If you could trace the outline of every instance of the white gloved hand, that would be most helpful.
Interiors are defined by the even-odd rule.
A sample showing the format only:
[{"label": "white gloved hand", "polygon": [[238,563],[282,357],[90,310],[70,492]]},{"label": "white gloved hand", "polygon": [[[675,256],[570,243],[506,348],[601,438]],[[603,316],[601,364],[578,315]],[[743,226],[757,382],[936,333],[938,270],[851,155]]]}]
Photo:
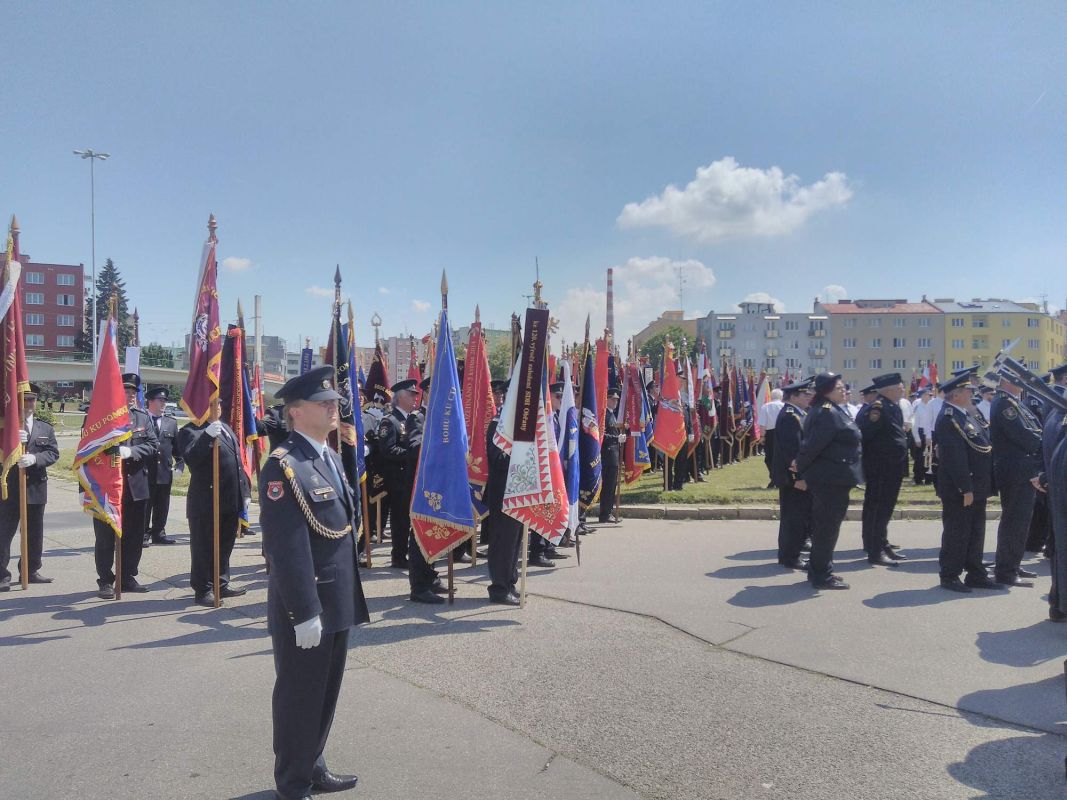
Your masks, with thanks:
[{"label": "white gloved hand", "polygon": [[322,624],[319,616],[316,616],[311,619],[296,625],[294,629],[296,645],[303,649],[310,649],[318,645],[321,639],[322,631]]},{"label": "white gloved hand", "polygon": [[120,458],[124,460],[129,459],[132,455],[132,451],[131,447],[124,445],[119,445],[119,452]]},{"label": "white gloved hand", "polygon": [[28,442],[29,435],[27,431],[23,428],[24,429],[20,429],[20,442],[24,444]]},{"label": "white gloved hand", "polygon": [[18,460],[18,465],[23,468],[27,468],[32,466],[36,464],[36,456],[33,454],[25,454]]},{"label": "white gloved hand", "polygon": [[217,438],[222,432],[222,425],[221,421],[216,421],[209,424],[205,429],[206,433],[213,438]]},{"label": "white gloved hand", "polygon": [[244,514],[246,519],[250,518],[249,517],[250,502],[250,498],[244,500]]}]

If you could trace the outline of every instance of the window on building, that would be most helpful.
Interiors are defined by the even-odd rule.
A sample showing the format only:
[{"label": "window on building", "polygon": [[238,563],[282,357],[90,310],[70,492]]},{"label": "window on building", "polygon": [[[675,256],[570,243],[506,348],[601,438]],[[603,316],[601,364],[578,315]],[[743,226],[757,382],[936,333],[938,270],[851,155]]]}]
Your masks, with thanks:
[{"label": "window on building", "polygon": [[893,364],[893,369],[906,369],[906,359],[894,359]]},{"label": "window on building", "polygon": [[44,274],[37,272],[27,272],[25,284],[36,285],[44,285]]},{"label": "window on building", "polygon": [[919,319],[919,328],[930,328],[930,320],[927,316]]},{"label": "window on building", "polygon": [[882,369],[882,359],[877,358],[869,360],[869,369]]},{"label": "window on building", "polygon": [[745,350],[754,350],[756,346],[755,341],[749,340],[745,342]]},{"label": "window on building", "polygon": [[776,368],[776,358],[766,358],[764,364],[765,368]]},{"label": "window on building", "polygon": [[955,370],[964,369],[964,361],[960,360],[953,360],[951,369]]},{"label": "window on building", "polygon": [[66,335],[60,335],[56,337],[56,347],[74,347],[74,336]]},{"label": "window on building", "polygon": [[852,329],[856,327],[856,318],[849,318],[844,320],[843,319],[842,327],[846,329]]},{"label": "window on building", "polygon": [[880,349],[882,340],[879,338],[871,339],[870,347],[873,349]]},{"label": "window on building", "polygon": [[978,350],[987,348],[987,341],[985,337],[974,337],[972,340],[972,349]]},{"label": "window on building", "polygon": [[800,340],[790,340],[788,344],[789,349],[798,350],[800,349]]},{"label": "window on building", "polygon": [[25,316],[26,326],[44,326],[44,315],[37,313],[26,313]]},{"label": "window on building", "polygon": [[964,319],[960,317],[956,317],[951,319],[951,327],[960,328],[964,327]]},{"label": "window on building", "polygon": [[744,368],[751,369],[755,367],[754,359],[750,358],[744,358],[742,361],[742,365]]},{"label": "window on building", "polygon": [[902,348],[906,346],[906,338],[893,337],[893,348]]},{"label": "window on building", "polygon": [[953,349],[963,349],[965,345],[963,339],[952,339],[952,345]]},{"label": "window on building", "polygon": [[57,304],[61,306],[75,306],[75,295],[71,294],[59,294],[57,297]]},{"label": "window on building", "polygon": [[972,328],[983,328],[987,327],[987,318],[983,316],[976,316],[972,318]]},{"label": "window on building", "polygon": [[1028,344],[1029,348],[1034,350],[1039,349],[1040,345],[1040,341],[1037,339],[1029,339]]},{"label": "window on building", "polygon": [[902,317],[898,317],[893,319],[893,328],[905,328],[906,320]]},{"label": "window on building", "polygon": [[44,338],[43,334],[25,334],[25,340],[26,346],[44,347]]},{"label": "window on building", "polygon": [[1036,328],[1040,327],[1040,319],[1030,317],[1027,321],[1027,328]]},{"label": "window on building", "polygon": [[1002,319],[1002,327],[1006,328],[1010,328],[1012,325],[1012,320],[1009,316]]},{"label": "window on building", "polygon": [[843,368],[852,370],[856,369],[856,359],[844,359],[843,364]]},{"label": "window on building", "polygon": [[932,347],[932,339],[929,337],[919,337],[918,342],[918,347],[926,349]]},{"label": "window on building", "polygon": [[61,327],[74,327],[76,323],[75,322],[75,315],[64,315],[62,314],[57,316],[57,325]]},{"label": "window on building", "polygon": [[799,320],[785,320],[785,331],[799,331]]},{"label": "window on building", "polygon": [[799,367],[798,359],[792,358],[786,358],[786,367],[790,369]]},{"label": "window on building", "polygon": [[1005,349],[1010,346],[1012,340],[1008,339],[1003,339],[1002,342],[1002,346],[1001,344],[1002,349]]},{"label": "window on building", "polygon": [[870,319],[869,326],[871,328],[881,328],[881,319],[877,317],[873,317],[875,318]]},{"label": "window on building", "polygon": [[849,349],[855,349],[857,340],[853,337],[850,338],[844,338],[842,343],[844,348]]},{"label": "window on building", "polygon": [[25,303],[28,305],[42,305],[44,302],[44,297],[43,293],[29,292],[25,292]]},{"label": "window on building", "polygon": [[57,275],[57,285],[62,286],[75,286],[75,276],[71,274],[61,273]]}]

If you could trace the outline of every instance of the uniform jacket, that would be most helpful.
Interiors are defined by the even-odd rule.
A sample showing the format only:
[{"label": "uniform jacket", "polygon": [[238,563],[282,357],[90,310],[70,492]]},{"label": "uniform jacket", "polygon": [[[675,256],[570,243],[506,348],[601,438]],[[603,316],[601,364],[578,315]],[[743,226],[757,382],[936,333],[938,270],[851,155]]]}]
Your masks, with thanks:
[{"label": "uniform jacket", "polygon": [[281,445],[289,436],[288,428],[283,416],[283,406],[277,405],[268,408],[261,419],[256,420],[257,435],[268,437],[270,450],[272,450]]},{"label": "uniform jacket", "polygon": [[973,492],[979,499],[988,497],[992,489],[992,448],[988,431],[970,414],[946,402],[943,412],[939,416],[935,433],[938,451],[937,492],[942,499],[956,497],[962,493]]},{"label": "uniform jacket", "polygon": [[[165,485],[171,484],[173,479],[173,470],[176,464],[183,464],[183,459],[177,449],[178,425],[174,418],[165,415],[159,418],[159,428],[157,432],[159,448],[156,454],[146,459],[149,479],[150,484]],[[151,421],[154,426],[156,421],[149,415]]]},{"label": "uniform jacket", "polygon": [[601,461],[604,466],[617,467],[620,462],[620,443],[619,436],[622,431],[618,423],[616,415],[610,408],[605,410],[605,427],[601,453]]},{"label": "uniform jacket", "polygon": [[[216,440],[205,432],[209,423],[199,426],[188,424],[180,430],[178,439],[179,449],[190,470],[190,480],[185,513],[189,518],[212,513],[213,476],[213,444]],[[250,485],[241,463],[234,434],[231,428],[223,421],[224,433],[219,435],[219,485],[220,511],[224,514],[240,514],[243,509],[244,501],[250,497]]]},{"label": "uniform jacket", "polygon": [[863,475],[861,463],[861,434],[854,421],[844,408],[827,400],[810,410],[805,419],[802,443],[797,458],[797,477],[804,480],[851,487],[863,482]]},{"label": "uniform jacket", "polygon": [[1002,486],[1025,481],[1038,475],[1043,470],[1042,447],[1042,430],[1040,422],[1027,407],[1009,393],[998,389],[992,402],[990,426],[993,451],[993,463],[997,485]]},{"label": "uniform jacket", "polygon": [[864,470],[892,465],[902,467],[907,462],[908,450],[907,434],[904,429],[903,412],[900,405],[880,396],[863,407],[857,416],[856,423],[862,434],[863,459]]},{"label": "uniform jacket", "polygon": [[777,487],[791,487],[794,482],[794,475],[789,467],[799,454],[803,431],[803,423],[806,415],[803,410],[791,403],[785,401],[776,418],[773,455],[771,469],[771,477]]},{"label": "uniform jacket", "polygon": [[489,472],[485,489],[483,495],[483,500],[490,511],[501,512],[510,461],[510,457],[494,443],[493,438],[499,423],[499,413],[490,422],[487,428],[487,461]]},{"label": "uniform jacket", "polygon": [[[58,446],[53,426],[35,417],[25,447],[25,452],[37,456],[35,465],[25,470],[27,489],[27,505],[44,505],[47,501],[47,467],[56,462],[59,456]],[[2,502],[18,504],[19,500],[19,467],[15,466],[9,472],[7,481],[8,489],[8,500]]]},{"label": "uniform jacket", "polygon": [[159,445],[154,424],[147,413],[137,408],[130,408],[131,438],[124,443],[130,447],[132,452],[130,458],[123,460],[124,494],[128,492],[130,498],[135,501],[146,500],[150,497],[149,482],[149,463],[153,464]]},{"label": "uniform jacket", "polygon": [[422,430],[418,416],[412,413],[405,418],[402,412],[395,408],[381,420],[378,430],[378,447],[382,462],[382,469],[388,488],[413,486],[415,469],[421,444]]},{"label": "uniform jacket", "polygon": [[[360,502],[358,489],[354,491],[341,476],[340,493],[319,451],[299,433],[293,433],[266,461],[260,473],[259,486],[264,553],[269,569],[268,596],[268,627],[275,633],[320,615],[324,633],[334,633],[370,620],[358,570],[355,532],[359,524]],[[294,493],[295,481],[315,522],[330,531],[339,532],[350,526],[348,532],[337,538],[329,538],[314,530]],[[345,475],[338,455],[329,449],[328,453],[339,476]],[[285,473],[284,465],[288,465],[294,474],[291,480]]]}]

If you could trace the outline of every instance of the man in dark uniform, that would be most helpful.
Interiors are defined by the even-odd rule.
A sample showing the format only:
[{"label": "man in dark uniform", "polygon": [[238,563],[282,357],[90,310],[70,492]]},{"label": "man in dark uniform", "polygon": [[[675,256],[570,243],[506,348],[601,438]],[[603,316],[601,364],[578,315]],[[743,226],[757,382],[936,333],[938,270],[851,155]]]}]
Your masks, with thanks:
[{"label": "man in dark uniform", "polygon": [[678,370],[680,398],[680,404],[685,424],[686,440],[676,457],[672,462],[671,488],[675,491],[682,490],[690,475],[690,459],[688,455],[689,446],[695,440],[688,398],[686,370]]},{"label": "man in dark uniform", "polygon": [[[490,384],[496,410],[496,414],[491,423],[499,421],[499,416],[502,410],[509,382],[505,380],[492,380]],[[480,527],[479,545],[489,545],[492,533],[492,526],[487,515],[483,520]],[[488,444],[492,445],[492,431],[495,431],[495,426],[488,428]],[[478,556],[488,558],[488,551],[479,551]],[[483,502],[488,506],[487,494],[483,491]],[[487,463],[491,468],[491,462],[487,459]],[[503,483],[501,489],[501,499],[502,501]]]},{"label": "man in dark uniform", "polygon": [[257,434],[268,438],[269,446],[271,450],[281,445],[289,436],[289,431],[284,419],[283,404],[276,404],[266,409],[263,418],[256,421]]},{"label": "man in dark uniform", "polygon": [[336,792],[354,788],[358,779],[352,775],[336,775],[327,768],[323,753],[331,727],[345,669],[350,628],[370,620],[359,576],[355,535],[361,515],[359,489],[348,486],[339,456],[327,445],[327,435],[339,425],[338,394],[333,387],[334,367],[322,366],[290,380],[275,395],[285,401],[285,414],[292,433],[281,446],[273,450],[260,472],[259,486],[264,552],[269,568],[267,617],[274,653],[276,677],[272,701],[274,774],[280,800],[308,800],[313,792]]},{"label": "man in dark uniform", "polygon": [[907,558],[890,548],[888,538],[888,525],[896,506],[900,488],[908,466],[908,438],[904,428],[903,413],[899,402],[905,391],[901,377],[898,372],[877,376],[873,382],[875,396],[864,405],[857,415],[856,423],[863,435],[862,456],[865,490],[862,517],[862,539],[869,563],[896,567],[896,562]]},{"label": "man in dark uniform", "polygon": [[[655,380],[649,380],[645,387],[649,405],[649,418],[652,422],[654,427],[655,420],[659,407],[659,387]],[[649,448],[650,464],[650,471],[655,471],[661,468],[663,464],[663,458],[659,451],[650,446]]]},{"label": "man in dark uniform", "polygon": [[[199,425],[189,423],[180,430],[178,440],[179,450],[191,473],[186,506],[186,513],[190,530],[191,567],[190,580],[197,605],[215,607],[215,591],[221,591],[219,600],[244,595],[246,588],[229,586],[229,564],[242,513],[250,499],[250,482],[244,470],[239,451],[241,445],[229,425],[219,419]],[[219,508],[220,566],[219,587],[214,586],[213,450],[217,440],[219,456]]]},{"label": "man in dark uniform", "polygon": [[778,543],[778,563],[791,569],[804,570],[808,564],[801,558],[802,549],[811,532],[811,496],[804,481],[795,479],[795,462],[802,442],[803,422],[811,397],[811,380],[807,379],[783,387],[783,405],[776,419],[775,443],[771,465],[771,478],[779,490],[780,508],[780,519]]},{"label": "man in dark uniform", "polygon": [[404,380],[392,385],[392,410],[380,421],[377,433],[378,449],[389,501],[392,544],[392,568],[408,569],[408,542],[410,534],[410,504],[414,481],[414,475],[421,439],[416,438],[416,419],[410,419],[415,407],[414,380]]},{"label": "man in dark uniform", "polygon": [[[158,439],[150,417],[136,405],[140,378],[136,373],[123,374],[123,381],[129,412],[131,436],[127,442],[111,449],[111,453],[122,459],[123,484],[122,507],[121,573],[121,591],[146,592],[150,590],[136,581],[143,545],[147,503],[149,497],[148,462],[158,450]],[[95,559],[98,578],[98,596],[104,599],[115,599],[113,585],[116,578],[113,568],[115,541],[114,531],[106,522],[93,518],[95,540]]]},{"label": "man in dark uniform", "polygon": [[[439,604],[445,602],[437,595],[447,593],[447,588],[440,580],[432,564],[427,562],[409,523],[409,540],[407,549],[408,559],[409,599],[415,602],[431,604]],[[424,433],[430,378],[424,378],[418,386],[422,391],[420,405],[408,416],[409,439],[413,449],[409,450],[410,464],[410,484],[407,494],[409,504],[413,489]],[[454,554],[455,561],[459,554]],[[410,505],[408,511],[410,517]]]},{"label": "man in dark uniform", "polygon": [[614,508],[619,480],[621,445],[626,437],[616,417],[621,394],[618,388],[609,388],[607,392],[607,407],[605,411],[604,433],[601,451],[602,477],[602,487],[600,499],[599,523],[617,523],[618,519],[614,513]]},{"label": "man in dark uniform", "polygon": [[[494,435],[499,425],[502,402],[497,404],[497,413],[487,428],[487,459],[489,474],[483,497],[489,512],[482,525],[488,532],[488,566],[490,578],[488,593],[491,602],[518,607],[520,601],[516,588],[523,527],[521,523],[503,512],[502,508],[510,457],[493,442]],[[499,393],[502,401],[508,387],[508,381],[492,381],[494,396]]]},{"label": "man in dark uniform", "polygon": [[[944,383],[941,388],[945,397],[945,404],[938,417],[933,434],[938,449],[939,467],[936,479],[937,493],[942,502],[943,533],[939,562],[940,585],[951,591],[968,594],[973,588],[1002,589],[1000,585],[989,578],[982,561],[986,520],[986,504],[992,485],[992,446],[987,430],[976,421],[970,410],[973,387],[970,374],[965,373]],[[961,582],[960,575],[965,572],[967,577]]]},{"label": "man in dark uniform", "polygon": [[1002,376],[990,410],[990,425],[995,483],[1001,499],[1001,516],[998,528],[994,579],[1000,584],[1029,587],[1034,583],[1023,579],[1036,577],[1036,573],[1020,568],[1034,507],[1038,477],[1042,470],[1042,429],[1039,421],[1020,399],[1023,389]]},{"label": "man in dark uniform", "polygon": [[16,466],[9,471],[7,481],[7,500],[0,500],[0,592],[9,591],[12,576],[8,568],[12,542],[20,523],[20,500],[19,469],[23,470],[26,476],[27,528],[29,551],[28,571],[30,584],[50,584],[53,579],[40,574],[43,550],[43,519],[47,495],[47,467],[58,461],[59,451],[53,426],[35,417],[34,413],[40,388],[35,384],[30,384],[30,390],[24,393],[24,414],[20,435],[24,451]]},{"label": "man in dark uniform", "polygon": [[146,504],[146,530],[144,541],[146,548],[150,543],[174,545],[176,540],[167,536],[165,530],[169,512],[174,471],[184,471],[184,462],[180,454],[176,452],[178,430],[177,421],[163,413],[169,397],[167,387],[156,387],[145,394],[147,407],[159,441],[159,449],[155,455],[146,459],[149,483],[149,498]]},{"label": "man in dark uniform", "polygon": [[[1067,504],[1067,472],[1064,468],[1066,452],[1055,458],[1060,444],[1067,436],[1066,414],[1052,405],[1047,411],[1043,426],[1042,447],[1044,471],[1041,477],[1041,486],[1045,491],[1050,527],[1046,552],[1050,561],[1051,586],[1048,597],[1049,605],[1049,619],[1054,622],[1067,622],[1067,592],[1060,588],[1067,585]],[[1067,396],[1067,364],[1053,369],[1050,373],[1053,391],[1062,396]]]}]

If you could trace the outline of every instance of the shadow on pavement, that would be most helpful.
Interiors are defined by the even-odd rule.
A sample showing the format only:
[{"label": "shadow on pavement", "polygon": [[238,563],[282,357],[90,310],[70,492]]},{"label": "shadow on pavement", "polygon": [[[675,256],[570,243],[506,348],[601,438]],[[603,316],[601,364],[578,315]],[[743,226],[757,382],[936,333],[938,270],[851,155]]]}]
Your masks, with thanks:
[{"label": "shadow on pavement", "polygon": [[960,594],[946,590],[937,585],[933,585],[929,588],[904,590],[883,593],[862,601],[868,607],[879,609],[914,607],[933,605],[955,600],[964,602],[994,596],[996,593],[976,591],[970,594]]},{"label": "shadow on pavement", "polygon": [[972,796],[977,800],[988,800],[1019,797],[1057,796],[1045,792],[1054,792],[1062,796],[1064,762],[1060,753],[1051,764],[1048,759],[1049,752],[1057,752],[1056,746],[1065,744],[1062,737],[1047,733],[1042,736],[1023,736],[986,742],[971,749],[967,754],[965,760],[949,764],[946,772],[961,784],[983,793]]},{"label": "shadow on pavement", "polygon": [[715,579],[751,579],[780,576],[793,571],[783,566],[778,565],[776,559],[770,563],[730,566],[719,569],[713,572],[706,573],[706,576]]},{"label": "shadow on pavement", "polygon": [[1067,645],[1064,641],[1064,626],[1044,620],[1025,628],[995,632],[979,632],[976,641],[980,656],[985,661],[1017,667],[1030,667],[1067,658]]},{"label": "shadow on pavement", "polygon": [[214,609],[203,609],[203,611],[195,611],[178,618],[177,622],[188,625],[196,625],[197,629],[173,637],[111,648],[115,650],[133,649],[131,650],[203,645],[223,641],[236,641],[266,638],[268,634],[265,626],[250,624],[244,619],[236,620],[230,615],[214,613]]},{"label": "shadow on pavement", "polygon": [[785,586],[747,586],[728,600],[728,604],[739,607],[754,608],[785,605],[810,600],[818,595],[807,581],[803,581]]},{"label": "shadow on pavement", "polygon": [[[361,626],[353,632],[352,646],[365,646],[384,645],[431,636],[478,633],[505,626],[518,626],[519,622],[513,619],[491,617],[492,612],[517,610],[509,607],[490,605],[486,600],[480,599],[457,598],[454,605],[426,605],[410,602],[405,598],[388,597],[384,598],[368,598],[368,605],[372,615],[381,614],[381,619],[372,624]],[[462,612],[463,616],[442,617],[443,612]],[[403,624],[380,624],[384,623],[405,623]]]},{"label": "shadow on pavement", "polygon": [[262,790],[230,798],[229,800],[274,800],[277,796],[273,790]]},{"label": "shadow on pavement", "polygon": [[746,561],[750,560],[757,561],[769,561],[774,562],[777,558],[777,550],[762,550],[746,551],[726,556],[726,560],[741,560]]}]

